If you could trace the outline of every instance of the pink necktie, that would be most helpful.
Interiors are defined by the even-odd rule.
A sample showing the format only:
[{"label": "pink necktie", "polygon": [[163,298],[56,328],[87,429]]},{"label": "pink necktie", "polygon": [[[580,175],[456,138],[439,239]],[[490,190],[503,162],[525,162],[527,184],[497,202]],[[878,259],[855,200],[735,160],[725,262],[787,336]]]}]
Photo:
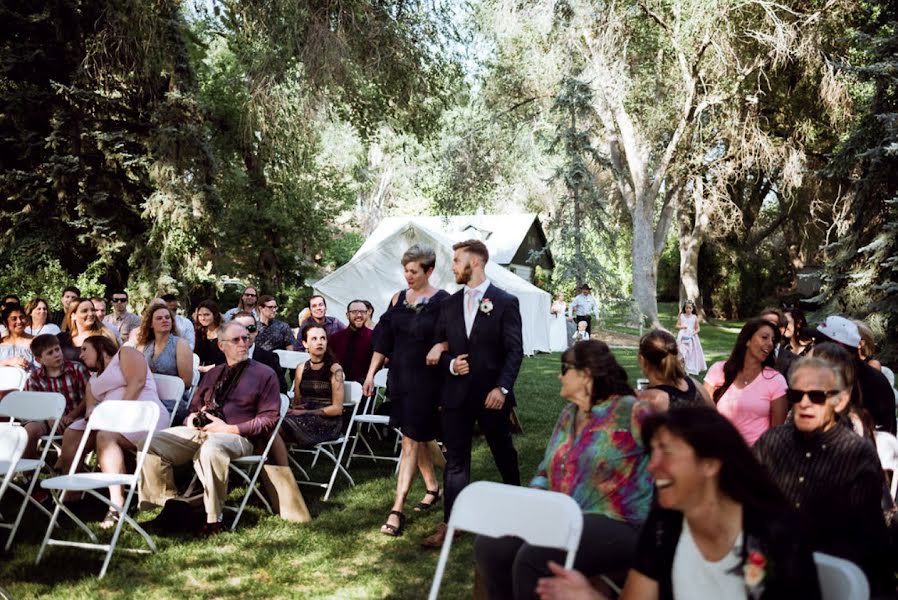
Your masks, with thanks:
[{"label": "pink necktie", "polygon": [[476,299],[477,289],[470,289],[465,292],[467,296],[467,301],[466,305],[468,314],[473,314],[476,308]]}]

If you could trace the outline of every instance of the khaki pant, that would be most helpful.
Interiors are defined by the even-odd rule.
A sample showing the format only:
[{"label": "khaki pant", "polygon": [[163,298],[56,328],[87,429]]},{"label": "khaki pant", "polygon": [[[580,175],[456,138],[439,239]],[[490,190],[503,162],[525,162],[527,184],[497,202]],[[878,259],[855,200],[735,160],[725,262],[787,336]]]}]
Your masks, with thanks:
[{"label": "khaki pant", "polygon": [[179,426],[155,433],[141,473],[140,501],[161,506],[169,499],[179,496],[175,485],[172,467],[193,461],[195,471],[204,488],[203,499],[208,522],[218,522],[222,514],[227,493],[229,464],[232,459],[251,454],[254,446],[245,438],[235,434],[219,433],[207,433],[189,427]]}]

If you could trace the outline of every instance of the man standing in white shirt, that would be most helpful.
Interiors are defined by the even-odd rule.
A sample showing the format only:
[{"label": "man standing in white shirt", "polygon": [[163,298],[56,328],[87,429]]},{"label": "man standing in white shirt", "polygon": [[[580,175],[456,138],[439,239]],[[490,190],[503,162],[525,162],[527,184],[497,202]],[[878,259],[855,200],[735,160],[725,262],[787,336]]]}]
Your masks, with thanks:
[{"label": "man standing in white shirt", "polygon": [[598,308],[596,300],[591,294],[591,289],[589,285],[585,283],[581,287],[581,293],[575,297],[570,306],[571,314],[576,324],[582,321],[586,321],[586,332],[591,335],[591,324],[593,315],[598,321]]}]

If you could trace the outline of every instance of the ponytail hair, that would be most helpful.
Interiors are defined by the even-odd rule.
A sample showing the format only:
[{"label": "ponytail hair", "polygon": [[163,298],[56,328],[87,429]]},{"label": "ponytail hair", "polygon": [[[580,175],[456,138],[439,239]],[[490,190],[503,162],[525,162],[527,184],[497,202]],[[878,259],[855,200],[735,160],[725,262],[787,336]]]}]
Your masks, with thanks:
[{"label": "ponytail hair", "polygon": [[679,352],[675,338],[667,331],[656,329],[644,335],[639,344],[639,353],[651,367],[665,382],[674,383],[686,378],[686,374]]}]

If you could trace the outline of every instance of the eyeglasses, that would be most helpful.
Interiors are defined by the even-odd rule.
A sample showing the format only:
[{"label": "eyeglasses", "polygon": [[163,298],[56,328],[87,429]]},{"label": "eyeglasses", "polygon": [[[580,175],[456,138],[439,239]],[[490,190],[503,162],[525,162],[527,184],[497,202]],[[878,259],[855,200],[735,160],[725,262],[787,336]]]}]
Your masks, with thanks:
[{"label": "eyeglasses", "polygon": [[794,404],[800,403],[806,395],[813,404],[818,405],[824,404],[828,398],[840,393],[843,390],[801,390],[789,388],[786,392],[787,399],[789,403]]},{"label": "eyeglasses", "polygon": [[126,298],[117,298],[113,297],[111,301],[113,303],[124,303],[128,301],[128,299]]},{"label": "eyeglasses", "polygon": [[248,325],[244,328],[250,333],[253,333],[257,331],[257,326],[255,325]]},{"label": "eyeglasses", "polygon": [[231,339],[224,339],[221,341],[237,344],[241,342],[248,344],[250,339],[249,336],[237,336]]},{"label": "eyeglasses", "polygon": [[561,362],[561,376],[566,375],[567,372],[572,369],[576,370],[578,368],[576,365],[569,363],[565,362]]},{"label": "eyeglasses", "polygon": [[363,310],[350,310],[346,312],[351,315],[363,315],[367,314],[367,310],[365,309],[361,309]]},{"label": "eyeglasses", "polygon": [[249,293],[245,292],[243,295],[244,296],[251,297],[255,297],[258,295],[254,293]]},{"label": "eyeglasses", "polygon": [[278,306],[276,305],[266,305],[262,307],[268,309],[277,310],[278,308]]}]

